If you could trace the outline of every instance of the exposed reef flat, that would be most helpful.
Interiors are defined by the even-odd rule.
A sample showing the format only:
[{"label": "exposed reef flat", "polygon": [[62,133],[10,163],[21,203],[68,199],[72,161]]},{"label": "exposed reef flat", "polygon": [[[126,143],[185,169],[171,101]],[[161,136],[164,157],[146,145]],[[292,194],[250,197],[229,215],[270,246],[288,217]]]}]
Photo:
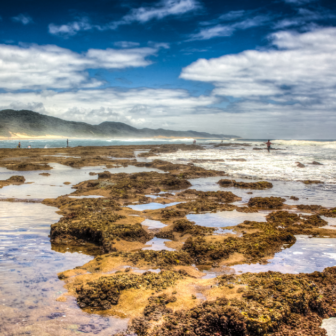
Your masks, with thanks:
[{"label": "exposed reef flat", "polygon": [[[79,308],[86,312],[130,319],[128,330],[117,335],[206,335],[327,335],[321,327],[322,319],[336,316],[336,308],[334,291],[336,267],[332,267],[312,274],[283,274],[278,272],[230,274],[224,270],[239,264],[265,264],[277,253],[291,247],[296,241],[297,235],[336,238],[336,230],[327,227],[326,218],[336,217],[336,209],[315,205],[288,205],[284,197],[252,197],[246,204],[234,193],[242,188],[265,190],[273,187],[268,181],[240,182],[230,179],[221,179],[219,185],[225,188],[214,191],[195,190],[188,179],[228,176],[224,171],[201,168],[192,163],[186,164],[172,163],[154,158],[161,153],[173,153],[179,150],[204,151],[204,147],[191,145],[157,145],[153,146],[85,147],[51,149],[29,149],[0,150],[0,166],[15,171],[21,164],[34,170],[56,163],[78,169],[85,167],[101,167],[100,172],[91,171],[83,182],[72,184],[72,194],[42,200],[43,204],[57,207],[60,220],[51,225],[50,235],[53,251],[66,251],[81,246],[95,251],[95,258],[84,265],[59,273],[58,278],[64,281],[68,294],[75,298]],[[206,224],[200,225],[188,219],[188,215],[236,211],[240,213],[264,213],[264,222],[246,220],[234,226],[212,227]],[[113,173],[110,168],[130,167],[147,168],[146,172],[124,173]],[[21,175],[0,182],[5,185],[25,183]],[[163,240],[162,249],[154,250],[147,244],[154,238]],[[147,210],[137,211],[129,206],[149,204],[160,204],[160,209],[149,206]],[[208,279],[202,271],[205,267],[216,270],[216,275]],[[149,152],[138,155],[148,160],[139,162],[133,152],[141,150]],[[66,302],[68,296],[63,294],[59,299]],[[153,221],[161,225],[150,227]],[[40,177],[46,180],[51,177]]]}]

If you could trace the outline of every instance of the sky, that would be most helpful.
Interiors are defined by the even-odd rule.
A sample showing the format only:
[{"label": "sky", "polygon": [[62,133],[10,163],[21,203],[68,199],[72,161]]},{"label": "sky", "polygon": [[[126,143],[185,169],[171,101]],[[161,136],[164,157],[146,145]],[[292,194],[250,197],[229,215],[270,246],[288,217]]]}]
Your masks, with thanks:
[{"label": "sky", "polygon": [[11,0],[0,5],[0,109],[30,110],[64,119],[98,124],[104,121],[120,121],[138,128],[157,128],[204,131],[219,134],[234,134],[245,138],[298,139],[336,139],[336,0],[238,0],[234,1],[196,0],[151,0],[147,1],[129,0],[65,0],[52,1],[30,0]]}]

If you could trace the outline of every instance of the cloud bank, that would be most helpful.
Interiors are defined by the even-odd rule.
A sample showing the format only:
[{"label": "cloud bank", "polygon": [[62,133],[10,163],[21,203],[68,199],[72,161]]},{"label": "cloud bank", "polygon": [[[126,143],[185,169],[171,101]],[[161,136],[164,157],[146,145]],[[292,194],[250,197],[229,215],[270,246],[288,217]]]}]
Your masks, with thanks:
[{"label": "cloud bank", "polygon": [[157,48],[111,49],[90,49],[86,52],[81,54],[53,45],[40,46],[34,45],[26,47],[4,45],[0,45],[0,88],[7,90],[15,90],[26,89],[24,90],[57,88],[60,89],[69,89],[78,87],[87,88],[100,86],[104,82],[90,77],[87,71],[89,69],[121,69],[131,67],[144,67],[152,63],[146,57],[156,54]]},{"label": "cloud bank", "polygon": [[318,100],[330,94],[336,86],[336,63],[334,59],[336,48],[336,28],[326,28],[302,34],[287,31],[274,33],[270,36],[272,47],[267,50],[250,50],[237,54],[224,56],[208,60],[200,59],[183,69],[180,77],[184,79],[212,83],[215,87],[213,95],[230,96],[238,98],[254,98],[260,96],[270,96],[279,97],[288,101],[295,100],[302,102],[307,101]]}]

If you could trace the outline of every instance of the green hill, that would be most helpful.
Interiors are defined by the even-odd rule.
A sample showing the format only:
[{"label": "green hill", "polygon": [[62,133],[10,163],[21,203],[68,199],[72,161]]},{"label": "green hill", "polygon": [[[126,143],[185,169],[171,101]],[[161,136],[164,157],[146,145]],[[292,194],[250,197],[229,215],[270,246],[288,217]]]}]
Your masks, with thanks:
[{"label": "green hill", "polygon": [[92,125],[87,123],[81,122],[68,121],[27,110],[16,111],[14,110],[2,110],[0,113],[0,137],[9,137],[13,134],[24,134],[31,137],[48,135],[69,137],[88,138],[132,138],[130,137],[141,138],[166,137],[167,138],[174,137],[178,138],[182,137],[189,138],[210,138],[217,139],[240,138],[234,135],[212,134],[203,132],[189,131],[176,131],[161,129],[151,129],[147,128],[139,129],[120,122],[115,122],[107,121],[97,125]]}]

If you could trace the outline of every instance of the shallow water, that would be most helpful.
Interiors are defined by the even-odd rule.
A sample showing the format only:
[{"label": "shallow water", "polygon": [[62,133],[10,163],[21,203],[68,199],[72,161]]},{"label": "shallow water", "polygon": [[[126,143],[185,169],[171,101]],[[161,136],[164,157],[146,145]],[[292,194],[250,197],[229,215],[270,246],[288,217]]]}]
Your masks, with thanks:
[{"label": "shallow water", "polygon": [[336,336],[336,318],[331,318],[323,320],[321,327],[327,330],[327,335],[330,336]]},{"label": "shallow water", "polygon": [[150,229],[160,229],[165,227],[168,226],[159,221],[147,219],[145,220],[141,223],[141,225],[146,226]]},{"label": "shallow water", "polygon": [[152,210],[162,209],[168,207],[181,203],[179,202],[175,202],[164,204],[162,204],[153,202],[151,203],[135,205],[128,205],[128,207],[132,209],[137,211]]},{"label": "shallow water", "polygon": [[[307,179],[316,180],[321,180],[327,183],[334,184],[334,192],[336,187],[335,183],[336,177],[336,172],[335,168],[336,162],[336,142],[320,142],[308,141],[304,142],[296,141],[274,141],[273,148],[280,148],[280,150],[272,151],[269,153],[265,150],[253,150],[253,148],[265,148],[264,141],[245,141],[249,146],[207,148],[207,151],[180,151],[173,153],[168,153],[162,154],[157,158],[162,160],[187,162],[198,159],[210,161],[195,164],[208,169],[223,170],[232,176],[239,177],[274,180],[303,180]],[[296,162],[300,162],[304,164],[306,168],[298,168]],[[322,163],[322,165],[312,165],[313,160]],[[213,162],[214,159],[224,159],[224,162]],[[242,159],[247,161],[234,161],[237,159]]]},{"label": "shallow water", "polygon": [[[273,188],[264,190],[253,190],[229,187],[231,188],[221,188],[217,182],[221,179],[231,177],[210,177],[208,178],[202,178],[189,180],[193,186],[189,188],[204,191],[215,191],[219,190],[226,191],[230,191],[236,195],[242,197],[242,201],[238,202],[237,204],[247,203],[251,197],[268,197],[273,196],[278,197],[282,197],[286,199],[285,203],[290,205],[305,204],[316,204],[328,207],[336,207],[336,192],[333,188],[331,189],[325,185],[306,185],[302,182],[290,181],[271,181],[273,185]],[[248,179],[236,178],[236,181],[252,182],[255,180]],[[289,196],[295,196],[300,199],[297,201],[291,200]],[[252,194],[247,194],[248,192],[252,192]]]},{"label": "shallow water", "polygon": [[246,220],[262,222],[266,222],[266,213],[245,213],[234,211],[225,211],[214,213],[195,214],[191,214],[187,215],[187,219],[194,222],[198,225],[209,227],[218,227],[235,226],[242,223]]},{"label": "shallow water", "polygon": [[231,266],[237,272],[260,272],[275,271],[285,273],[291,273],[295,274],[302,273],[311,273],[315,271],[322,271],[327,267],[336,266],[336,238],[308,238],[307,236],[299,235],[301,236],[296,236],[297,240],[295,244],[288,248],[283,249],[283,251],[276,253],[273,259],[269,260],[269,263],[265,265],[258,264],[244,265]]},{"label": "shallow water", "polygon": [[[57,273],[82,265],[92,259],[84,247],[72,247],[69,253],[65,247],[59,249],[52,247],[48,236],[51,224],[58,221],[60,217],[56,212],[57,208],[37,204],[1,202],[0,207],[1,226],[0,231],[0,335],[20,335],[27,333],[33,335],[69,335],[87,331],[90,336],[99,331],[99,335],[110,336],[114,331],[125,327],[127,320],[104,317],[88,314],[78,308],[74,298],[69,297],[67,302],[59,302],[55,300],[66,291],[63,287],[64,283],[58,279]],[[90,254],[98,253],[98,249],[90,246]]]},{"label": "shallow water", "polygon": [[[103,166],[85,167],[78,169],[51,162],[50,166],[54,169],[42,171],[13,171],[0,167],[0,180],[5,180],[14,175],[19,175],[24,176],[27,182],[32,182],[31,184],[15,185],[10,185],[0,189],[0,198],[12,198],[32,199],[37,198],[41,199],[48,198],[56,198],[59,196],[69,194],[74,192],[72,186],[85,180],[92,180],[97,179],[97,176],[90,176],[89,173],[92,172],[99,173],[104,171],[108,171],[112,173],[119,173],[123,172],[127,173],[146,172],[154,171],[162,173],[161,170],[151,168],[130,166],[126,167],[108,169]],[[40,173],[49,173],[51,176],[41,176]],[[63,182],[70,182],[70,185],[64,185]]]},{"label": "shallow water", "polygon": [[167,247],[164,243],[167,242],[171,241],[167,239],[163,239],[155,237],[153,239],[147,242],[146,241],[146,245],[151,245],[147,247],[145,247],[141,250],[152,250],[159,251],[164,250],[171,251],[175,251],[175,249]]}]

